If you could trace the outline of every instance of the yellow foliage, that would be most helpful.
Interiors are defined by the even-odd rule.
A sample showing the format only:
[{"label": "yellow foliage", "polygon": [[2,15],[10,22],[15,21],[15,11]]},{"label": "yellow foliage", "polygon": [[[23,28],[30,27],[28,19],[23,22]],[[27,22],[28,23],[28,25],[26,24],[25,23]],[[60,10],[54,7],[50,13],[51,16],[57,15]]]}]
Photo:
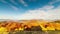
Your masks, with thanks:
[{"label": "yellow foliage", "polygon": [[9,34],[9,32],[0,32],[0,34]]},{"label": "yellow foliage", "polygon": [[23,31],[25,29],[23,28],[19,28],[19,31]]},{"label": "yellow foliage", "polygon": [[6,32],[8,30],[4,27],[0,27],[0,32]]},{"label": "yellow foliage", "polygon": [[[45,23],[45,24],[40,24],[41,27],[44,32],[45,30],[55,30],[54,26],[51,23],[48,23],[49,24]],[[47,25],[47,26],[46,25]],[[46,27],[45,26],[46,26]]]},{"label": "yellow foliage", "polygon": [[60,24],[58,23],[55,24],[55,29],[58,30],[60,30]]},{"label": "yellow foliage", "polygon": [[40,26],[44,32],[45,31],[47,30],[41,23]]},{"label": "yellow foliage", "polygon": [[55,28],[51,27],[47,27],[47,30],[55,30]]},{"label": "yellow foliage", "polygon": [[18,31],[17,27],[15,30],[16,31]]}]

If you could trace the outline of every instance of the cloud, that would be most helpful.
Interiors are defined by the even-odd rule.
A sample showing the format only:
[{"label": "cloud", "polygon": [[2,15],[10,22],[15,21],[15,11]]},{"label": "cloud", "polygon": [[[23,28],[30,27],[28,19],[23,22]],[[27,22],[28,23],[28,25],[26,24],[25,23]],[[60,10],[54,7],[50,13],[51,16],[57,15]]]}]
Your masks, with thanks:
[{"label": "cloud", "polygon": [[[60,8],[57,7],[56,9],[52,9],[52,8],[55,8],[53,6],[49,6],[49,9],[48,6],[46,6],[42,8],[36,9],[35,10],[29,10],[26,13],[22,14],[20,17],[18,17],[19,19],[28,19],[29,20],[29,19],[45,19],[45,20],[48,20],[49,19],[49,20],[60,19],[60,10],[59,10]],[[47,9],[45,9],[46,7]],[[45,10],[44,9],[45,9]],[[45,11],[46,10],[46,11]]]},{"label": "cloud", "polygon": [[30,2],[33,1],[34,2],[38,0],[29,0]]},{"label": "cloud", "polygon": [[51,5],[55,3],[60,1],[60,0],[52,0],[52,2],[48,3]]},{"label": "cloud", "polygon": [[[16,3],[15,0],[9,0],[10,2],[16,5],[17,5],[17,1]],[[0,0],[2,2],[6,4],[7,3],[9,3],[5,0]]]},{"label": "cloud", "polygon": [[[5,4],[9,5],[9,7],[10,7],[16,11],[18,11],[19,8],[18,8],[10,3],[8,3],[8,2],[4,0],[0,0],[2,2]],[[11,2],[16,5],[18,4],[13,0],[10,0],[10,2]]]},{"label": "cloud", "polygon": [[9,6],[10,7],[16,11],[20,10],[19,9],[19,8],[11,4],[8,4]]},{"label": "cloud", "polygon": [[[41,8],[35,9],[34,10],[27,10],[26,13],[20,15],[11,16],[11,15],[7,16],[6,15],[0,15],[0,20],[2,18],[2,19],[18,19],[18,20],[29,20],[29,19],[45,19],[45,20],[48,20],[49,19],[50,20],[60,19],[60,6],[57,7],[57,8],[54,8],[54,6],[52,4],[56,3],[56,2],[58,2],[59,0],[57,0],[55,1],[55,0],[53,2],[50,3],[51,5],[47,5]],[[13,6],[14,5],[8,4],[12,8],[17,11],[18,9],[17,7]],[[29,6],[26,4],[26,2],[23,1],[23,0],[20,0],[20,1],[24,6]],[[5,1],[2,2],[7,3]],[[14,1],[11,2],[16,3]],[[53,8],[54,8],[54,9]]]},{"label": "cloud", "polygon": [[6,3],[8,3],[4,0],[0,0],[1,2]]},{"label": "cloud", "polygon": [[23,0],[19,0],[24,6],[28,6],[26,2]]},{"label": "cloud", "polygon": [[5,15],[0,15],[0,19],[13,19],[15,17],[13,16],[9,15],[11,16]]},{"label": "cloud", "polygon": [[49,10],[54,8],[55,7],[51,5],[47,5],[41,8],[39,9]]},{"label": "cloud", "polygon": [[15,0],[11,0],[9,1],[16,5],[18,5],[17,1],[16,3]]},{"label": "cloud", "polygon": [[16,11],[18,11],[18,8],[14,6],[10,5],[10,7],[14,9]]},{"label": "cloud", "polygon": [[[9,16],[5,15],[0,15],[0,20],[1,18],[4,19],[8,19],[21,20],[27,20],[34,19],[38,19],[51,20],[60,19],[60,6],[56,7],[58,8],[52,9],[55,7],[51,6],[44,6],[44,7],[32,10],[30,10],[26,11],[26,13],[14,16],[15,15],[7,15]],[[48,8],[49,7],[51,8]],[[46,8],[48,9],[45,9]]]}]

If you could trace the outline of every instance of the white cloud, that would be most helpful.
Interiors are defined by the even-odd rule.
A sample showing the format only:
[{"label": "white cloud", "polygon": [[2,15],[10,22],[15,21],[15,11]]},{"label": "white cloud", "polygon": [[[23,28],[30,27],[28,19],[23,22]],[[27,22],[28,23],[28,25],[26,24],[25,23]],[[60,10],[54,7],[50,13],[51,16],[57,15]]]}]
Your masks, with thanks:
[{"label": "white cloud", "polygon": [[15,0],[11,0],[9,1],[16,5],[18,5],[17,1],[16,3]]},{"label": "white cloud", "polygon": [[51,5],[55,3],[60,1],[60,0],[52,0],[52,2],[48,3]]},{"label": "white cloud", "polygon": [[[44,19],[47,20],[50,19],[50,20],[54,20],[54,19],[60,19],[60,10],[59,10],[60,8],[56,8],[56,9],[51,9],[55,7],[49,6],[49,9],[48,6],[46,6],[42,8],[40,8],[35,10],[29,10],[28,11],[20,16],[20,17],[18,17],[18,19]],[[47,9],[45,9],[46,7]],[[47,10],[45,11],[45,10]],[[44,9],[45,9],[45,10]]]},{"label": "white cloud", "polygon": [[40,9],[49,10],[54,8],[54,6],[50,5],[49,6],[47,5],[42,8]]},{"label": "white cloud", "polygon": [[18,11],[19,8],[15,7],[17,6],[10,5],[10,7],[16,11]]},{"label": "white cloud", "polygon": [[[26,19],[30,20],[28,19],[43,19],[48,20],[48,19],[52,20],[56,19],[60,19],[60,6],[56,7],[58,8],[52,9],[55,7],[51,5],[49,5],[51,6],[47,5],[43,7],[38,9],[33,10],[29,10],[25,13],[21,15],[13,16],[9,15],[11,16],[8,16],[0,15],[0,20],[1,18],[4,19],[17,19],[21,20],[19,19],[23,20],[24,19],[25,20]],[[11,4],[8,4],[12,6],[11,7],[15,10],[18,10],[18,8],[11,5]],[[20,0],[21,3],[27,6],[27,4],[22,0]],[[60,0],[56,1],[58,0],[54,1],[53,3],[51,1],[52,4],[57,2]],[[6,3],[5,1],[4,3]]]},{"label": "white cloud", "polygon": [[28,6],[26,2],[23,0],[19,0],[24,6]]},{"label": "white cloud", "polygon": [[11,16],[4,15],[0,15],[0,19],[13,19],[13,16],[9,15]]},{"label": "white cloud", "polygon": [[[15,0],[10,0],[10,2],[11,2],[16,5],[17,5],[17,1],[16,3]],[[2,2],[6,4],[7,3],[9,3],[5,0],[0,0]]]},{"label": "white cloud", "polygon": [[[4,0],[0,0],[2,2],[9,5],[9,7],[10,7],[16,11],[18,11],[19,7],[18,9],[15,5],[14,7],[11,3],[8,3],[8,2]],[[17,5],[17,4],[14,0],[10,0],[13,4]]]},{"label": "white cloud", "polygon": [[[24,20],[37,19],[42,19],[46,20],[50,19],[48,20],[60,19],[60,6],[55,9],[51,9],[55,7],[49,6],[50,8],[49,10],[48,6],[45,6],[45,7],[33,10],[29,10],[25,13],[21,15],[12,15],[14,16],[10,15],[9,16],[5,15],[0,15],[0,20],[1,18],[4,19],[13,19],[20,20]],[[46,8],[48,9],[45,9]],[[45,12],[45,10],[46,10],[46,11]]]}]

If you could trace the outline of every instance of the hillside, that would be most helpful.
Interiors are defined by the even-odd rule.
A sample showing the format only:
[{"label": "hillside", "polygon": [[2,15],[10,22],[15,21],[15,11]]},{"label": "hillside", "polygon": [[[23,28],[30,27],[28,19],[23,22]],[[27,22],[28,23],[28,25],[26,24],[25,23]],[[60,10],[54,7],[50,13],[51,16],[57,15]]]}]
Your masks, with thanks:
[{"label": "hillside", "polygon": [[[23,30],[24,31],[24,30],[27,30],[28,31],[29,30],[29,31],[35,31],[35,30],[37,31],[37,30],[39,30],[39,31],[41,30],[43,31],[46,30],[47,31],[47,30],[60,30],[60,27],[59,26],[60,26],[60,20],[56,20],[56,21],[47,21],[47,20],[17,20],[17,21],[15,20],[0,21],[0,30],[1,28],[6,28],[5,30],[7,30],[7,31],[15,31],[15,30],[18,30],[18,31]],[[27,28],[28,28],[28,29]],[[38,28],[38,29],[37,29]],[[40,29],[40,30],[39,29]]]}]

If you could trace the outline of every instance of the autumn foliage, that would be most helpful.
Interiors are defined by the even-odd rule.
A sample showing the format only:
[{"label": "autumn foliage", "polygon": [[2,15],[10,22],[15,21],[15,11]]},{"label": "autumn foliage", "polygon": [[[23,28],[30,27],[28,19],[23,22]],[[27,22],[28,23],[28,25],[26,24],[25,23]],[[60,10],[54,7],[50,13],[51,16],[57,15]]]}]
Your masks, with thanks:
[{"label": "autumn foliage", "polygon": [[54,23],[53,21],[53,23],[45,21],[33,20],[29,20],[31,21],[22,21],[18,22],[10,21],[5,21],[0,23],[0,31],[36,31],[34,30],[38,31],[42,31],[53,30],[60,30],[60,23]]}]

